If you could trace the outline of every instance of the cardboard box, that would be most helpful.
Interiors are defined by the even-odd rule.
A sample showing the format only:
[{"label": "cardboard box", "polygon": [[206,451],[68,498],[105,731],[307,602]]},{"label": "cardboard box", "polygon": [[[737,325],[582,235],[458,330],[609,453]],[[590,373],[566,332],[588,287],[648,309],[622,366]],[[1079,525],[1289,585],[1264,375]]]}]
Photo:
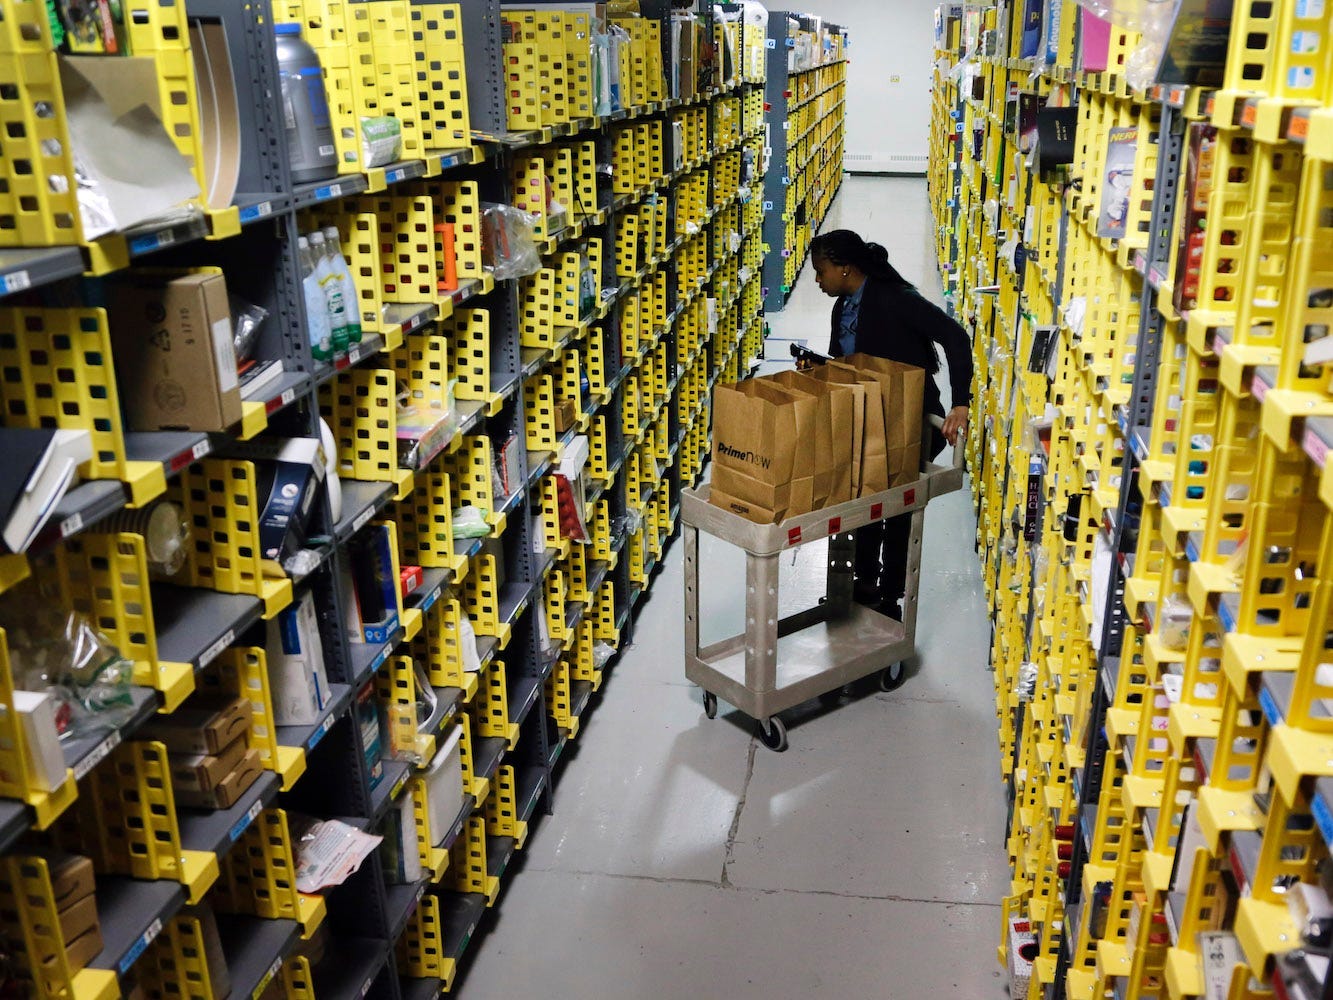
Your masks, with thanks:
[{"label": "cardboard box", "polygon": [[223,782],[241,763],[248,749],[246,737],[242,735],[215,755],[192,755],[184,756],[170,755],[170,764],[173,788],[177,793],[181,790],[209,792]]},{"label": "cardboard box", "polygon": [[66,853],[57,849],[43,849],[27,852],[46,859],[52,887],[53,899],[58,910],[63,910],[74,905],[83,899],[91,897],[95,891],[95,875],[91,859],[81,855]]},{"label": "cardboard box", "polygon": [[330,691],[313,596],[307,591],[290,607],[277,614],[267,625],[267,664],[275,725],[308,725],[318,722],[329,700]]},{"label": "cardboard box", "polygon": [[208,791],[196,791],[183,788],[174,790],[176,803],[188,807],[206,809],[224,809],[234,805],[259,777],[262,771],[262,761],[258,750],[247,750],[239,765]]},{"label": "cardboard box", "polygon": [[100,930],[100,926],[95,896],[90,894],[69,906],[58,911],[59,922],[64,940],[69,941],[75,939],[91,930]]},{"label": "cardboard box", "polygon": [[220,269],[213,268],[190,272],[130,270],[108,285],[108,313],[121,401],[129,429],[143,431],[168,430],[224,431],[241,420],[241,400],[226,282]]},{"label": "cardboard box", "polygon": [[561,401],[556,405],[554,414],[555,430],[557,434],[562,434],[575,426],[579,418],[579,411],[577,403],[571,399],[566,399]]},{"label": "cardboard box", "polygon": [[[99,925],[89,929],[76,938],[65,940],[65,956],[71,972],[79,972],[103,950],[103,941]],[[43,956],[42,965],[54,969],[55,956]]]},{"label": "cardboard box", "polygon": [[195,696],[168,716],[158,716],[148,722],[141,731],[143,738],[163,742],[171,753],[202,755],[216,755],[238,738],[249,732],[251,725],[251,704],[247,699],[210,696]]}]

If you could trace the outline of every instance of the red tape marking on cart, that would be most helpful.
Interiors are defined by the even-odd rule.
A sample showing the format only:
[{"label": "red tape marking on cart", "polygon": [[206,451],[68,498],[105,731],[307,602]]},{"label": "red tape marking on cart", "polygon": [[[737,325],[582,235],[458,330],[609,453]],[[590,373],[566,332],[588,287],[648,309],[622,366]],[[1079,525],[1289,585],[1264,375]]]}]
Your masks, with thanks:
[{"label": "red tape marking on cart", "polygon": [[871,517],[876,520],[881,519],[883,515],[883,503],[878,503],[871,506]]},{"label": "red tape marking on cart", "polygon": [[841,517],[836,517],[829,520],[828,529],[829,534],[837,534],[841,529]]},{"label": "red tape marking on cart", "polygon": [[904,497],[904,505],[911,505],[915,503],[915,489],[905,490]]},{"label": "red tape marking on cart", "polygon": [[801,531],[800,527],[790,528],[788,534],[788,545],[798,545],[801,541]]}]

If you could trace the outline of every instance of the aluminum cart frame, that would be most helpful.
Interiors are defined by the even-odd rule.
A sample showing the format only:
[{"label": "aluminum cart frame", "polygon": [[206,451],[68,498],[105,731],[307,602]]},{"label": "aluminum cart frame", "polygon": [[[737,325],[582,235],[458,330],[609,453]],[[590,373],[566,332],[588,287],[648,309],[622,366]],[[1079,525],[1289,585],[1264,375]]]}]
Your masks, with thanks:
[{"label": "aluminum cart frame", "polygon": [[[891,691],[906,679],[902,661],[914,654],[924,510],[930,499],[960,490],[963,482],[963,440],[961,435],[950,466],[928,465],[918,481],[773,524],[756,524],[709,502],[709,486],[683,491],[681,513],[685,551],[685,620],[686,678],[703,688],[706,715],[715,718],[719,696],[757,721],[759,736],[767,747],[780,752],[787,747],[786,728],[778,713],[881,670],[880,688]],[[854,528],[908,513],[912,517],[902,623],[853,603]],[[746,632],[703,648],[699,644],[699,580],[698,531],[702,530],[746,551]],[[779,620],[779,559],[785,551],[827,537],[829,541],[826,598],[813,608]]]}]

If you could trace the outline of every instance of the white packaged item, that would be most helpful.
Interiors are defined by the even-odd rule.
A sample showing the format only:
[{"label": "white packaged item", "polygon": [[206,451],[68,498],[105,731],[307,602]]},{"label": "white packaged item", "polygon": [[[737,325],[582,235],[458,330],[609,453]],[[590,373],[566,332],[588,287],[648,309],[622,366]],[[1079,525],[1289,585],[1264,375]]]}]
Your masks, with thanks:
[{"label": "white packaged item", "polygon": [[394,828],[399,840],[396,851],[399,867],[398,874],[401,878],[401,884],[410,884],[420,881],[423,876],[419,848],[416,836],[415,803],[416,790],[409,788],[404,793],[396,806],[398,816]]},{"label": "white packaged item", "polygon": [[[15,690],[13,694],[13,709],[18,715],[22,726],[30,778],[38,789],[48,792],[56,791],[66,779],[66,768],[56,723],[57,700],[48,693]],[[19,779],[16,774],[11,780]]]},{"label": "white packaged item", "polygon": [[480,657],[477,648],[477,641],[476,634],[470,619],[465,614],[462,618],[459,630],[459,644],[463,670],[468,673],[479,673],[481,669]]},{"label": "white packaged item", "polygon": [[340,522],[342,515],[342,495],[340,478],[337,471],[338,461],[338,448],[332,431],[326,420],[320,418],[320,437],[326,460],[326,481],[331,517],[334,523]]},{"label": "white packaged item", "polygon": [[364,860],[373,853],[382,841],[381,837],[367,834],[348,824],[335,820],[314,822],[305,832],[296,846],[296,885],[299,892],[312,893],[341,884],[359,869]]},{"label": "white packaged item", "polygon": [[464,796],[461,756],[461,727],[454,726],[449,736],[430,763],[425,773],[426,803],[430,830],[438,846],[449,833],[463,806]]},{"label": "white packaged item", "polygon": [[319,285],[325,301],[333,352],[335,356],[345,354],[350,343],[349,311],[341,281],[330,258],[329,249],[323,231],[316,231],[308,237],[310,245],[315,277]]},{"label": "white packaged item", "polygon": [[307,591],[293,604],[268,622],[267,657],[275,724],[280,725],[309,725],[318,722],[329,700],[329,685],[324,660],[313,596]]}]

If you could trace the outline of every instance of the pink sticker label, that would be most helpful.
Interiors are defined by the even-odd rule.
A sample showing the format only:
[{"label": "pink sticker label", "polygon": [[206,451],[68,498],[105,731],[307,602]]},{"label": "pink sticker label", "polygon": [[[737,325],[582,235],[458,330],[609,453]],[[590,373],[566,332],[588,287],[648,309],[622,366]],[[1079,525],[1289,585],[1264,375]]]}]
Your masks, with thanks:
[{"label": "pink sticker label", "polygon": [[1328,447],[1322,439],[1311,429],[1306,429],[1303,440],[1303,447],[1308,456],[1321,468],[1325,467],[1328,451]]}]

